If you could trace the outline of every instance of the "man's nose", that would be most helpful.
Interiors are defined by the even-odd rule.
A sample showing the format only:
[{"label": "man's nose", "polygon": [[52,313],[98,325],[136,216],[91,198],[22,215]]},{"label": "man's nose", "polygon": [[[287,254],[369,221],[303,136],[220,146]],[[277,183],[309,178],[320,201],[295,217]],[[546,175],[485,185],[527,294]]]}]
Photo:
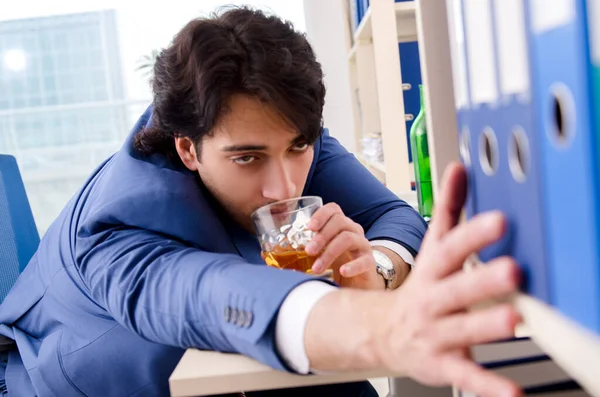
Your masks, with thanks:
[{"label": "man's nose", "polygon": [[292,173],[288,166],[283,163],[273,167],[267,175],[263,187],[263,196],[268,199],[278,201],[295,197],[296,191],[296,187],[292,179]]}]

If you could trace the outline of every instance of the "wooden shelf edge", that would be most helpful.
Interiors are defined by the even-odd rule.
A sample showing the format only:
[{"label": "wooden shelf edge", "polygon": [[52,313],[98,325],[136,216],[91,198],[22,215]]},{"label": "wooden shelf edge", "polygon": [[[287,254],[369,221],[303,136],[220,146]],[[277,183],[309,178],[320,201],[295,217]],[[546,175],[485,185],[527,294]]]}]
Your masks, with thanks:
[{"label": "wooden shelf edge", "polygon": [[418,37],[415,32],[414,36],[413,34],[409,35],[398,35],[397,37],[398,43],[403,43],[414,42],[418,41]]},{"label": "wooden shelf edge", "polygon": [[397,18],[399,14],[410,13],[414,13],[416,10],[416,2],[414,1],[407,1],[405,2],[398,2],[394,4],[394,8],[396,13]]},{"label": "wooden shelf edge", "polygon": [[371,7],[369,7],[363,16],[359,24],[354,33],[354,42],[356,43],[362,40],[369,40],[372,38],[371,21]]},{"label": "wooden shelf edge", "polygon": [[[381,175],[376,175],[376,177],[385,177],[385,164],[380,162],[375,162],[369,161],[364,158],[361,153],[356,153],[355,155],[358,160],[364,165],[372,172],[374,171]],[[407,190],[405,191],[393,191],[394,194],[399,198],[404,201],[416,210],[418,210],[417,192],[412,190]]]},{"label": "wooden shelf edge", "polygon": [[[412,26],[411,29],[403,34],[398,33],[397,37],[400,42],[406,42],[417,41],[416,20],[416,1],[404,2],[394,3],[395,14],[397,23],[401,20],[405,20],[415,24],[414,30]],[[363,41],[369,41],[373,38],[371,23],[371,5],[367,10],[358,26],[354,32],[354,42],[349,54],[349,59],[352,59],[352,55],[358,42]]]},{"label": "wooden shelf edge", "polygon": [[396,21],[397,39],[399,43],[419,41],[418,40],[416,21],[416,4],[414,0],[409,2],[405,2],[395,3],[394,6]]},{"label": "wooden shelf edge", "polygon": [[367,164],[371,167],[385,174],[385,165],[383,162],[373,161],[367,161]]},{"label": "wooden shelf edge", "polygon": [[357,49],[357,43],[354,43],[354,44],[351,48],[348,54],[348,61],[352,62],[355,61]]},{"label": "wooden shelf edge", "polygon": [[[508,299],[492,300],[473,307],[472,310],[479,310],[488,308],[496,304],[507,302],[513,304],[524,320],[515,328],[515,337],[530,337],[559,366],[584,388],[591,396],[600,397],[600,379],[597,374],[600,366],[600,336],[586,329],[561,313],[551,306],[525,293],[519,292]],[[465,263],[464,267],[465,271],[469,271],[478,266],[485,266],[474,254]]]},{"label": "wooden shelf edge", "polygon": [[597,373],[600,366],[600,336],[580,326],[548,305],[530,296],[523,294],[517,294],[512,301],[523,318],[527,334],[562,368],[579,383],[587,392],[596,397],[600,397],[600,378]]}]

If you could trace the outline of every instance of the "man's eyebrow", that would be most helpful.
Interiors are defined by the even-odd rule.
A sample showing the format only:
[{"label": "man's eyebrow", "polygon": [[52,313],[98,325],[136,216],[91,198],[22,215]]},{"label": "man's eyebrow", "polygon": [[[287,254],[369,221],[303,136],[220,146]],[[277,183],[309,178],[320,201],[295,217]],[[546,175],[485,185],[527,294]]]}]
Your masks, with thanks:
[{"label": "man's eyebrow", "polygon": [[[220,150],[224,152],[233,152],[254,151],[266,151],[269,147],[265,145],[245,144],[239,144],[237,145],[230,145],[222,147]],[[306,139],[303,135],[299,134],[290,141],[290,144],[293,145],[306,141]]]},{"label": "man's eyebrow", "polygon": [[302,135],[300,134],[301,135],[297,135],[291,142],[292,145],[300,143],[302,143],[306,142],[306,138]]},{"label": "man's eyebrow", "polygon": [[225,146],[221,148],[221,151],[228,152],[252,151],[262,151],[267,150],[267,146],[263,145],[242,144],[240,145],[233,145]]}]

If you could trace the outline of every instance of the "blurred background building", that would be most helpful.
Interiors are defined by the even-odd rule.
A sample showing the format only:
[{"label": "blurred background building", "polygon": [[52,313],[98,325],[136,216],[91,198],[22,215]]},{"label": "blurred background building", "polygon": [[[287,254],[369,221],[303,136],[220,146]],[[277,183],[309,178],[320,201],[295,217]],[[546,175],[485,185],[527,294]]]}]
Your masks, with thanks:
[{"label": "blurred background building", "polygon": [[4,21],[0,23],[0,153],[10,153],[16,156],[24,178],[40,232],[45,230],[71,196],[81,185],[92,170],[121,145],[125,135],[148,101],[126,101],[121,62],[115,10],[100,11]]}]

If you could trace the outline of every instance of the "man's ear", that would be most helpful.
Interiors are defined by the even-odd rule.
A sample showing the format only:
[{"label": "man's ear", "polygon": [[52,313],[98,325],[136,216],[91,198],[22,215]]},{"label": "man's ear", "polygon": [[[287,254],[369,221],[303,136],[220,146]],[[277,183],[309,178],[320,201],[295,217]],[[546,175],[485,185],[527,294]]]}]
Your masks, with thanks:
[{"label": "man's ear", "polygon": [[184,165],[191,171],[198,171],[198,158],[195,145],[191,139],[186,137],[175,137],[175,146],[179,156]]}]

